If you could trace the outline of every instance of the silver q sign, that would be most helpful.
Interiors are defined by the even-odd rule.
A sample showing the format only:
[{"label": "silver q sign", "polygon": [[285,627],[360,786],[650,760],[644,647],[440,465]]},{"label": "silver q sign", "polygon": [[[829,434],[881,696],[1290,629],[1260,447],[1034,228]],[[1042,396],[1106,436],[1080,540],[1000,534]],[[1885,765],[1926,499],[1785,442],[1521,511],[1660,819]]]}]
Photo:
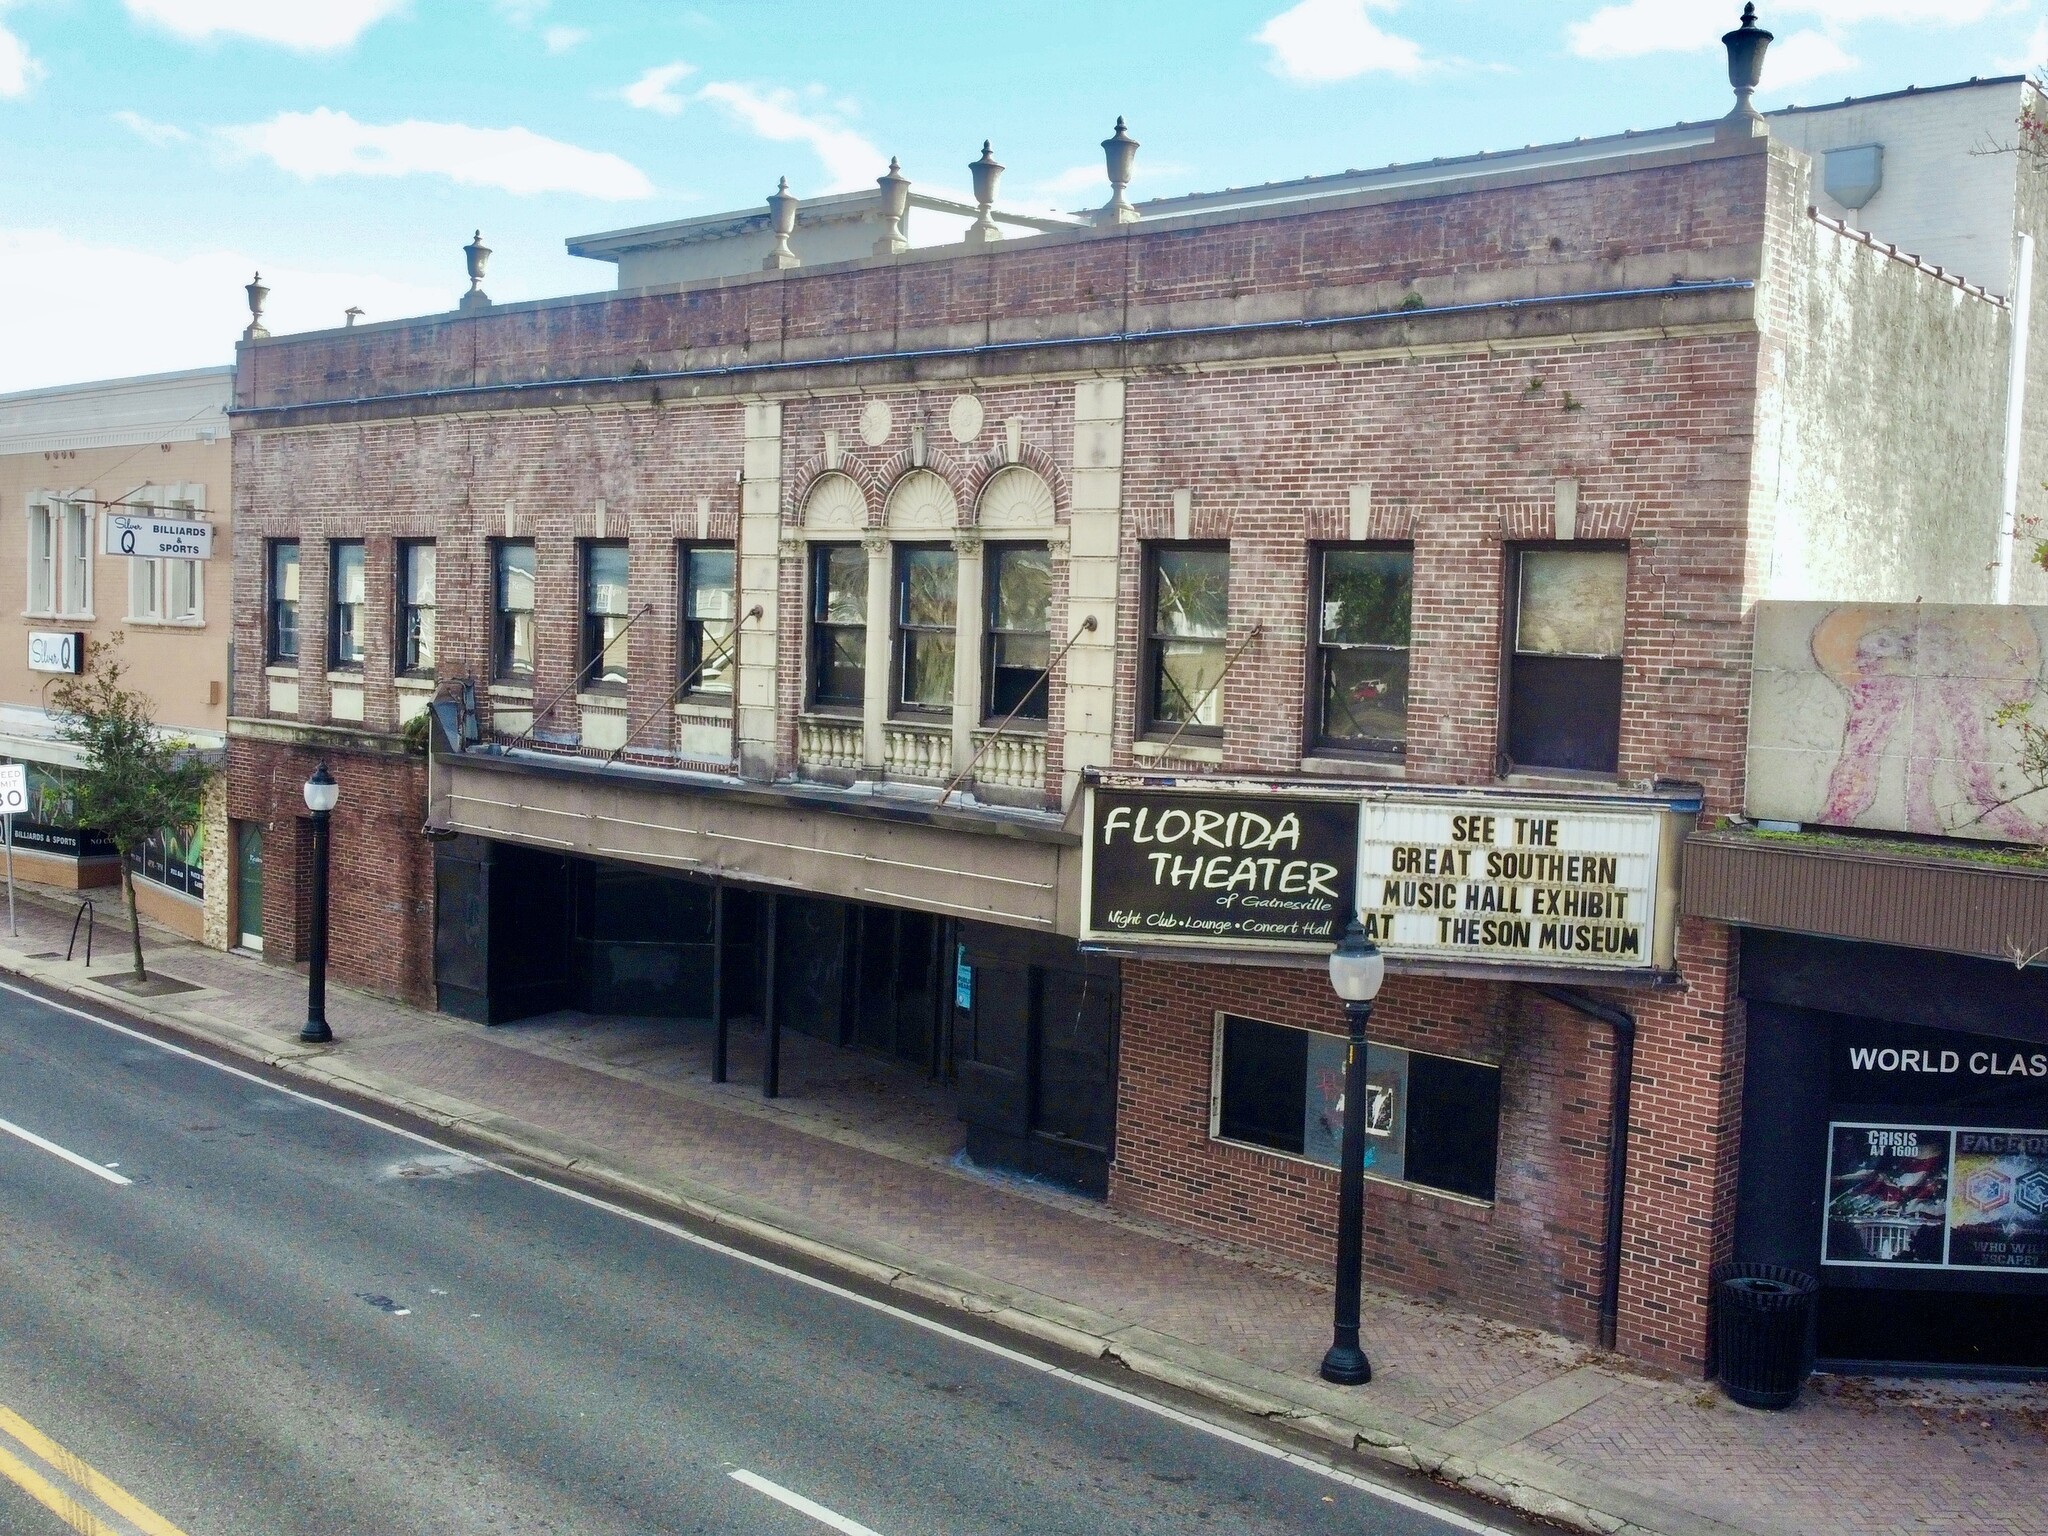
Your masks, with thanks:
[{"label": "silver q sign", "polygon": [[108,513],[103,519],[105,554],[145,558],[210,559],[213,528],[208,521]]}]

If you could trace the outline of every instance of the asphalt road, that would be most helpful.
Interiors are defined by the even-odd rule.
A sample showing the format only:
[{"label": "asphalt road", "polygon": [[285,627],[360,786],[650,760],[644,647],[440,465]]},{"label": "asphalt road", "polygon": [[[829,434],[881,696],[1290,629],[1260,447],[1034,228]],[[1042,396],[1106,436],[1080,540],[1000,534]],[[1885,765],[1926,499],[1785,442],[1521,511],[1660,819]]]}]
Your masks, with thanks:
[{"label": "asphalt road", "polygon": [[62,1536],[66,1530],[204,1536],[422,1536],[727,1532],[968,1536],[972,1533],[1447,1533],[1481,1528],[1455,1512],[1439,1516],[912,1318],[68,1013],[0,989],[0,1536]]}]

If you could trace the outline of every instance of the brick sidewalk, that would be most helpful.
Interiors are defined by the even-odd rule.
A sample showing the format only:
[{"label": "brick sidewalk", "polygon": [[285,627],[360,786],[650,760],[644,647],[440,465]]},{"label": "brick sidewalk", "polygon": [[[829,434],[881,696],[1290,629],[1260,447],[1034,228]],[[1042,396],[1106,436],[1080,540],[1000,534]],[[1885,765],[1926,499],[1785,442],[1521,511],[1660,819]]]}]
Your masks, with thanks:
[{"label": "brick sidewalk", "polygon": [[329,991],[334,1047],[299,1045],[305,984],[295,972],[153,934],[151,963],[198,990],[137,999],[104,984],[126,965],[125,935],[104,926],[93,970],[60,959],[73,906],[25,898],[20,939],[0,938],[0,963],[24,975],[161,1020],[317,1081],[337,1083],[565,1167],[651,1193],[705,1218],[820,1255],[907,1291],[958,1306],[1334,1440],[1594,1530],[1687,1533],[2048,1535],[2048,1389],[1823,1379],[1784,1415],[1737,1409],[1704,1384],[1653,1378],[1565,1341],[1384,1292],[1366,1296],[1366,1330],[1376,1381],[1361,1391],[1327,1388],[1314,1373],[1328,1338],[1329,1288],[1311,1279],[1060,1194],[965,1169],[946,1096],[890,1064],[788,1037],[782,1102],[763,1104],[753,1083],[754,1039],[736,1035],[733,1085],[708,1082],[708,1030],[673,1022],[588,1020],[572,1015],[491,1030],[340,989]]}]

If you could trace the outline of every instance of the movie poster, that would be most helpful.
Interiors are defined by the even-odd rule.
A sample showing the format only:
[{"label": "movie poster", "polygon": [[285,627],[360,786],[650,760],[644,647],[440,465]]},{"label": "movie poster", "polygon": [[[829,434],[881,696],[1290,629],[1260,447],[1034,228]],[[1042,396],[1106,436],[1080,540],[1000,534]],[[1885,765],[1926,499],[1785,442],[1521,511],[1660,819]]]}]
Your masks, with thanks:
[{"label": "movie poster", "polygon": [[2048,1270],[2048,1132],[1956,1130],[1950,1202],[1949,1262],[1952,1266],[1991,1269]]},{"label": "movie poster", "polygon": [[1876,1265],[1941,1265],[1945,1262],[1949,1196],[1950,1133],[1947,1129],[1836,1124],[1831,1130],[1824,1260],[1829,1263]]},{"label": "movie poster", "polygon": [[[1408,1052],[1375,1044],[1368,1047],[1368,1108],[1365,1171],[1372,1176],[1397,1181],[1405,1177],[1405,1113]],[[1349,1042],[1342,1036],[1313,1034],[1309,1041],[1303,1146],[1304,1156],[1330,1167],[1340,1167],[1344,1103],[1344,1074]]]}]

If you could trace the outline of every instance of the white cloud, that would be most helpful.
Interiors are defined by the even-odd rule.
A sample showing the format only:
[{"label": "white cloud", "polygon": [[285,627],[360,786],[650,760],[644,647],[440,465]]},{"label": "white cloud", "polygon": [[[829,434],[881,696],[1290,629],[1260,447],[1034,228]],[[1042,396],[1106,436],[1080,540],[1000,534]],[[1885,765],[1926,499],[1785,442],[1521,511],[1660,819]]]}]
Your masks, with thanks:
[{"label": "white cloud", "polygon": [[322,107],[311,112],[285,112],[265,122],[217,129],[226,144],[243,154],[267,159],[304,180],[346,175],[384,176],[439,175],[464,185],[496,188],[522,195],[563,191],[608,200],[631,200],[652,196],[654,188],[640,169],[614,154],[580,148],[518,128],[487,128],[412,120],[386,125],[360,123],[347,114]]},{"label": "white cloud", "polygon": [[[1935,10],[1919,0],[1780,0],[1771,7],[1773,15],[1813,17],[1827,31],[1780,34],[1766,58],[1766,83],[1784,85],[1854,65],[1838,48],[1838,34],[1843,30],[1871,22],[1907,24],[1937,21],[1946,26],[1978,20],[2004,5],[2007,0],[1952,0]],[[1589,59],[1633,58],[1660,52],[1683,52],[1713,47],[1731,26],[1731,13],[1688,0],[1622,0],[1567,28],[1571,52]],[[1835,56],[1844,62],[1818,67],[1828,56],[1818,47],[1821,42],[1837,44]],[[1793,67],[1806,70],[1792,79],[1785,78],[1784,55],[1793,53]]]},{"label": "white cloud", "polygon": [[673,89],[682,79],[695,72],[693,65],[678,61],[648,69],[642,76],[620,92],[622,98],[633,107],[667,116],[677,116],[684,110],[685,99]]},{"label": "white cloud", "polygon": [[[342,325],[346,307],[358,304],[372,321],[451,310],[465,285],[459,260],[447,252],[448,282],[434,287],[363,272],[304,269],[263,261],[245,252],[221,249],[171,257],[155,247],[122,247],[81,241],[51,229],[0,229],[0,330],[10,341],[0,352],[0,392],[92,379],[230,363],[236,339],[249,320],[243,288],[259,265],[271,290],[265,321],[275,334]],[[56,303],[53,295],[90,292],[89,304]]]},{"label": "white cloud", "polygon": [[588,40],[590,33],[585,29],[563,25],[547,27],[543,33],[543,43],[550,54],[561,54],[571,50]]},{"label": "white cloud", "polygon": [[745,128],[770,142],[807,144],[819,159],[829,182],[826,191],[842,191],[869,186],[886,167],[887,158],[865,137],[832,121],[800,111],[794,94],[783,89],[767,92],[734,82],[708,82],[697,95],[722,107]]},{"label": "white cloud", "polygon": [[[45,71],[19,36],[5,26],[0,24],[0,99],[24,96]],[[0,0],[0,12],[6,9],[5,0]]]},{"label": "white cloud", "polygon": [[405,6],[409,0],[123,0],[131,17],[158,26],[186,39],[200,42],[218,36],[242,37],[301,51],[329,51],[349,47],[369,27]]},{"label": "white cloud", "polygon": [[1415,41],[1380,29],[1367,12],[1397,10],[1401,0],[1300,0],[1292,8],[1272,17],[1255,37],[1271,51],[1270,67],[1284,78],[1303,83],[1329,83],[1376,72],[1414,78],[1429,66]]},{"label": "white cloud", "polygon": [[2004,71],[2017,72],[2032,72],[2048,66],[2048,20],[2036,24],[2031,34],[2018,53],[2000,61],[1997,67]]},{"label": "white cloud", "polygon": [[1850,55],[1826,32],[1804,29],[1774,42],[1766,58],[1765,81],[1770,88],[1779,89],[1855,68],[1859,61]]},{"label": "white cloud", "polygon": [[158,146],[165,146],[172,143],[189,141],[192,136],[187,130],[174,125],[151,120],[131,110],[121,109],[112,114],[114,120],[145,141]]}]

